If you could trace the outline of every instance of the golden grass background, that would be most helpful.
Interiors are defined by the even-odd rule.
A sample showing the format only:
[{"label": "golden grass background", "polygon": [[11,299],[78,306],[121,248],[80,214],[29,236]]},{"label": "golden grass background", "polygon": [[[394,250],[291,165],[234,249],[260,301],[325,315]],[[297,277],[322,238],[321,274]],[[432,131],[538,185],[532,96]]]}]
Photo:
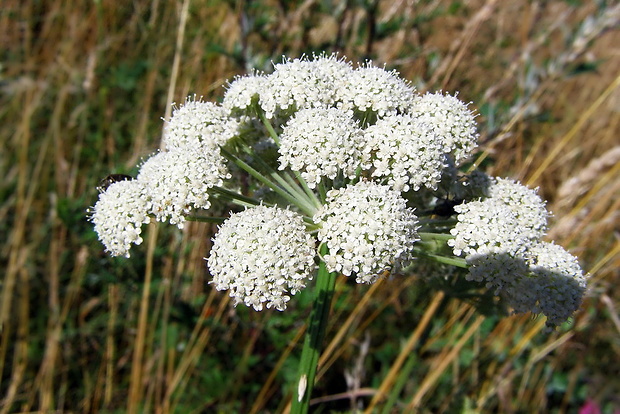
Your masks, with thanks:
[{"label": "golden grass background", "polygon": [[[322,50],[337,51],[353,60],[369,59],[397,70],[421,91],[455,91],[479,111],[483,164],[490,174],[514,177],[539,188],[554,213],[548,235],[576,255],[591,276],[588,297],[571,325],[550,335],[540,333],[545,321],[527,315],[486,319],[468,304],[422,288],[415,276],[358,288],[341,281],[317,384],[318,412],[350,411],[362,400],[365,412],[453,412],[455,405],[468,412],[575,412],[589,399],[607,410],[620,409],[620,295],[615,287],[620,281],[620,8],[614,1],[267,1],[64,1],[4,0],[0,7],[0,126],[2,183],[0,187],[0,259],[2,266],[0,309],[0,412],[279,412],[286,409],[290,374],[306,314],[303,296],[290,316],[233,310],[225,294],[211,289],[202,257],[207,256],[211,227],[192,223],[181,234],[153,225],[130,260],[107,258],[85,218],[85,209],[96,201],[95,185],[110,172],[131,172],[140,159],[158,149],[164,117],[170,114],[170,105],[193,93],[218,100],[227,79],[255,67],[267,71],[272,60]],[[345,374],[354,380],[343,387]]]}]

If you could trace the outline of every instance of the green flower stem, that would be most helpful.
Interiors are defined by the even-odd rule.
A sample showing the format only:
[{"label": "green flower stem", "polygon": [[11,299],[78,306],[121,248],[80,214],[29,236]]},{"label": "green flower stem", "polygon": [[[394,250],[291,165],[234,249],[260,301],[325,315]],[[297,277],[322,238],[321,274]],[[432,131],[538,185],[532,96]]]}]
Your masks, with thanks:
[{"label": "green flower stem", "polygon": [[321,225],[314,222],[312,218],[304,216],[304,221],[306,224],[306,231],[311,234],[315,235],[321,227]]},{"label": "green flower stem", "polygon": [[[314,193],[308,186],[304,179],[301,176],[299,172],[295,172],[295,176],[298,182],[302,187],[308,197],[314,204],[317,209],[322,205]],[[280,146],[280,141],[279,137],[270,122],[265,116],[264,111],[257,107],[257,111],[262,122],[268,131],[270,135],[278,147]]]},{"label": "green flower stem", "polygon": [[422,217],[420,219],[421,229],[426,230],[433,232],[434,230],[435,232],[439,229],[453,228],[457,221],[457,220],[452,218],[444,219],[430,219]]},{"label": "green flower stem", "polygon": [[290,177],[287,173],[279,173],[275,170],[260,157],[255,156],[252,149],[243,143],[243,148],[245,152],[253,157],[253,158],[268,175],[273,180],[279,184],[294,197],[307,205],[307,207],[314,206],[316,211],[321,205],[316,197],[307,187],[307,185],[299,175],[299,182],[297,182]]},{"label": "green flower stem", "polygon": [[298,171],[295,171],[294,174],[297,180],[300,184],[304,191],[308,197],[313,202],[317,209],[321,207],[322,205],[321,201],[319,199],[316,195],[309,187],[307,183]]},{"label": "green flower stem", "polygon": [[440,263],[463,268],[468,268],[467,261],[463,258],[453,257],[449,257],[433,254],[417,249],[415,251],[415,255],[419,257],[423,257],[434,261]]},{"label": "green flower stem", "polygon": [[298,200],[302,201],[309,207],[313,205],[313,198],[307,197],[303,190],[298,183],[290,179],[286,173],[281,174],[271,168],[262,158],[256,157],[255,159],[268,174],[274,180],[287,191]]},{"label": "green flower stem", "polygon": [[210,192],[216,193],[235,204],[247,207],[255,206],[260,204],[260,202],[250,197],[244,196],[236,192],[225,189],[224,188],[215,186],[211,188]]},{"label": "green flower stem", "polygon": [[266,117],[264,112],[261,108],[257,107],[257,112],[263,124],[266,128],[273,140],[275,141],[276,145],[280,146],[280,142],[279,137],[275,131],[275,130],[268,119]]},{"label": "green flower stem", "polygon": [[[308,412],[310,399],[313,388],[322,344],[327,324],[328,317],[334,292],[337,273],[328,273],[325,263],[321,260],[316,281],[316,295],[309,321],[308,329],[306,333],[300,362],[298,380],[294,388],[292,404],[290,414],[304,414]],[[328,252],[327,245],[322,245],[320,249],[321,256],[325,256]]]},{"label": "green flower stem", "polygon": [[[280,146],[280,140],[278,135],[273,127],[271,123],[266,117],[264,112],[257,104],[256,110],[263,124],[278,147]],[[321,203],[318,199],[314,193],[308,186],[304,179],[301,176],[299,172],[294,172],[298,183],[301,185],[309,200],[311,200],[316,208],[320,208]]]},{"label": "green flower stem", "polygon": [[300,210],[309,216],[314,215],[315,209],[313,205],[309,204],[306,199],[299,199],[264,176],[259,172],[233,154],[221,147],[221,152],[225,157],[233,162],[242,169],[277,193],[293,205],[297,206]]},{"label": "green flower stem", "polygon": [[306,196],[306,195],[300,185],[291,177],[290,173],[286,172],[283,172],[281,178],[283,180],[287,183],[288,186],[295,189],[295,194],[307,199],[310,204],[312,200],[312,199]]},{"label": "green flower stem", "polygon": [[324,183],[322,179],[317,186],[319,193],[320,198],[324,203],[327,197],[327,191]]},{"label": "green flower stem", "polygon": [[454,237],[453,235],[442,233],[437,233],[419,232],[420,239],[416,244],[415,254],[420,257],[424,257],[439,263],[446,264],[453,266],[464,268],[468,267],[466,259],[454,256],[444,256],[440,254],[436,254],[433,252],[442,252],[448,247],[446,242]]},{"label": "green flower stem", "polygon": [[428,254],[437,253],[443,253],[452,250],[448,247],[447,242],[452,236],[447,234],[439,233],[435,233],[419,232],[420,240],[416,242],[416,247],[421,250]]},{"label": "green flower stem", "polygon": [[446,241],[455,237],[450,234],[440,233],[438,233],[418,232],[420,233],[418,233],[422,241]]}]

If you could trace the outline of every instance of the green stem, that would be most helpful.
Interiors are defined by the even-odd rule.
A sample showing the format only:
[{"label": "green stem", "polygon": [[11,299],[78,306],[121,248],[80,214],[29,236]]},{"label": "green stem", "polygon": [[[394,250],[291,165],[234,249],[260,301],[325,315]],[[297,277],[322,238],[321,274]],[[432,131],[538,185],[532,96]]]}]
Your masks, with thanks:
[{"label": "green stem", "polygon": [[314,203],[317,209],[321,207],[322,205],[321,201],[319,199],[313,191],[311,190],[306,182],[298,171],[295,171],[294,174],[300,184],[307,195]]},{"label": "green stem", "polygon": [[293,205],[297,206],[303,213],[309,216],[313,216],[317,209],[312,204],[308,204],[307,200],[303,199],[298,199],[293,195],[273,182],[236,156],[223,148],[221,148],[221,153],[228,159],[234,163],[253,177],[270,188],[285,199],[287,201]]},{"label": "green stem", "polygon": [[236,192],[228,190],[224,188],[215,186],[211,188],[211,192],[218,194],[229,201],[238,205],[249,207],[260,205],[260,202],[253,198],[245,196]]},{"label": "green stem", "polygon": [[321,201],[324,203],[327,197],[327,190],[323,181],[322,179],[318,184],[317,189],[318,187],[319,196]]},{"label": "green stem", "polygon": [[426,252],[420,250],[416,250],[415,253],[417,256],[426,258],[434,261],[440,263],[449,265],[464,268],[468,268],[467,262],[464,258],[454,257],[447,257]]},{"label": "green stem", "polygon": [[[329,273],[325,264],[322,260],[319,265],[319,269],[316,282],[316,295],[309,321],[308,329],[305,336],[300,363],[297,381],[293,394],[292,404],[290,414],[304,414],[308,412],[310,399],[312,392],[320,355],[321,347],[326,329],[328,317],[334,292],[337,273]],[[325,256],[328,252],[327,245],[322,245],[320,249],[321,256]]]},{"label": "green stem", "polygon": [[428,241],[435,240],[440,241],[446,241],[454,238],[454,236],[450,234],[441,233],[419,232],[418,233],[422,241]]},{"label": "green stem", "polygon": [[[263,111],[259,108],[257,108],[259,116],[263,124],[278,147],[280,146],[280,141],[279,137],[270,122],[266,117]],[[299,172],[295,172],[295,176],[305,192],[308,197],[314,204],[315,208],[320,208],[321,204],[315,195],[301,176]]]},{"label": "green stem", "polygon": [[[318,210],[322,206],[321,202],[314,192],[311,190],[306,182],[298,171],[293,172],[293,173],[299,184],[301,186],[307,197]],[[287,177],[294,182],[294,178],[287,174]]]},{"label": "green stem", "polygon": [[264,112],[261,108],[257,108],[257,111],[260,118],[263,124],[278,147],[279,145],[280,147],[280,141],[278,136],[270,122],[266,117]]},{"label": "green stem", "polygon": [[287,173],[279,173],[273,169],[259,157],[255,159],[267,173],[271,179],[275,180],[281,187],[306,206],[310,210],[319,208],[320,206],[315,206],[314,199],[311,197],[307,197],[302,188],[295,182],[288,179],[289,177]]}]

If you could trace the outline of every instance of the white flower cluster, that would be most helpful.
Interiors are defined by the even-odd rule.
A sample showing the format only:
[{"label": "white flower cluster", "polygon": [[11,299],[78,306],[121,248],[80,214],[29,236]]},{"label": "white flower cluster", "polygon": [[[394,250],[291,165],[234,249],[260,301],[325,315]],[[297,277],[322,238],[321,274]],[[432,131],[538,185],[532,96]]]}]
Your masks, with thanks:
[{"label": "white flower cluster", "polygon": [[[458,222],[450,232],[455,237],[448,242],[456,256],[464,255],[468,261],[479,261],[479,258],[489,258],[495,256],[515,257],[523,253],[536,241],[544,235],[547,213],[543,202],[534,191],[516,182],[499,178],[492,179],[489,188],[485,191],[490,195],[486,198],[472,201],[455,206],[455,210],[458,214]],[[490,287],[502,288],[503,284],[502,278],[493,277],[473,266],[470,270],[470,279],[478,281],[486,280]],[[529,204],[515,202],[515,194],[517,199],[528,200]],[[510,271],[501,272],[510,278]]]},{"label": "white flower cluster", "polygon": [[375,67],[369,62],[354,69],[350,63],[334,55],[328,56],[320,55],[311,60],[307,58],[288,60],[274,65],[274,72],[269,75],[254,73],[247,76],[237,78],[229,85],[222,105],[229,110],[243,110],[249,107],[255,97],[265,116],[269,119],[301,109],[319,106],[332,106],[347,110],[353,110],[363,113],[371,111],[380,117],[393,113],[413,111],[418,97],[410,84],[399,77],[397,72]]},{"label": "white flower cluster", "polygon": [[240,76],[235,78],[232,83],[228,83],[228,87],[221,106],[231,113],[243,111],[249,108],[252,104],[254,98],[258,96],[260,91],[263,90],[267,78],[259,73],[253,72],[246,76]]},{"label": "white flower cluster", "polygon": [[[214,192],[219,199],[243,206],[254,206],[225,220],[215,237],[208,263],[217,290],[228,289],[236,304],[241,302],[258,310],[265,308],[285,309],[290,298],[312,278],[317,258],[324,261],[328,271],[355,277],[358,283],[373,283],[385,272],[401,267],[413,260],[415,243],[423,236],[420,251],[428,248],[430,258],[444,253],[447,231],[454,237],[447,243],[460,264],[469,266],[468,280],[481,282],[508,301],[516,312],[543,312],[552,327],[566,319],[579,305],[586,281],[574,257],[558,246],[541,242],[549,214],[537,193],[512,180],[492,178],[476,171],[460,182],[457,169],[473,154],[477,139],[475,115],[458,97],[442,93],[419,94],[396,72],[373,66],[371,61],[355,66],[334,54],[287,60],[275,64],[272,74],[254,72],[229,82],[221,105],[192,97],[174,111],[164,130],[163,142],[166,149],[144,162],[136,179],[113,184],[101,195],[91,217],[100,239],[112,255],[127,255],[131,244],[140,244],[141,226],[152,218],[182,227],[196,209],[210,209]],[[316,242],[329,249],[322,258],[317,254]],[[439,204],[440,197],[453,195],[452,204]],[[418,206],[420,221],[412,206]]]},{"label": "white flower cluster", "polygon": [[141,232],[141,226],[150,220],[147,214],[147,202],[142,196],[143,184],[132,180],[124,180],[111,184],[100,196],[98,201],[92,209],[90,218],[99,237],[108,252],[113,256],[123,255],[130,258],[129,250],[132,243],[138,245],[142,243]]},{"label": "white flower cluster", "polygon": [[529,274],[525,277],[519,278],[509,296],[511,304],[516,312],[525,312],[542,313],[547,316],[547,326],[554,327],[566,321],[579,307],[586,290],[586,279],[576,258],[560,246],[552,243],[540,242],[529,249],[527,257]]},{"label": "white flower cluster", "polygon": [[340,88],[337,92],[337,98],[345,108],[351,108],[363,112],[371,111],[382,117],[389,114],[407,112],[413,108],[416,96],[414,89],[395,72],[372,66],[370,61],[347,74],[339,84]]},{"label": "white flower cluster", "polygon": [[260,99],[260,107],[265,111],[266,117],[270,119],[282,112],[287,112],[311,107],[332,105],[336,99],[337,86],[351,71],[350,65],[343,60],[320,57],[311,61],[306,59],[296,59],[275,65],[274,72],[266,78],[266,82],[258,92]]},{"label": "white flower cluster", "polygon": [[362,131],[352,113],[334,108],[317,107],[304,109],[297,111],[285,126],[280,137],[279,158],[279,169],[283,170],[288,167],[295,171],[300,171],[303,178],[313,188],[320,182],[322,177],[335,178],[340,171],[348,178],[354,178],[356,168],[360,163],[362,154],[360,150],[363,137]]},{"label": "white flower cluster", "polygon": [[475,115],[468,109],[466,104],[459,100],[456,96],[444,95],[440,93],[428,93],[417,98],[410,112],[412,116],[420,123],[426,124],[440,140],[443,146],[443,153],[452,154],[457,164],[463,161],[469,156],[476,145],[477,134],[476,130]]},{"label": "white flower cluster", "polygon": [[238,133],[239,121],[229,116],[228,111],[223,107],[212,102],[204,102],[194,96],[188,98],[183,105],[175,109],[170,121],[166,123],[163,138],[165,149],[170,150],[188,147],[196,149],[203,146],[207,152],[216,146],[224,144]]},{"label": "white flower cluster", "polygon": [[490,199],[497,200],[506,206],[510,208],[515,217],[515,221],[519,223],[521,235],[529,240],[538,240],[544,235],[547,229],[547,222],[549,214],[546,208],[546,204],[537,193],[537,189],[533,190],[513,180],[507,179],[497,178],[492,180],[488,188],[488,196]]},{"label": "white flower cluster", "polygon": [[373,168],[372,177],[386,178],[388,184],[397,190],[407,192],[411,188],[417,192],[422,186],[435,190],[441,177],[443,169],[446,165],[441,136],[436,135],[434,131],[427,124],[421,123],[408,114],[394,114],[378,120],[375,124],[365,130],[366,150],[365,158],[372,159]]},{"label": "white flower cluster", "polygon": [[222,186],[224,178],[230,177],[225,165],[224,158],[220,155],[218,146],[211,146],[211,152],[207,154],[202,147],[184,146],[171,151],[160,152],[150,158],[142,165],[137,180],[145,184],[143,196],[148,204],[148,212],[154,215],[158,221],[167,221],[183,229],[186,215],[194,208],[208,209],[210,206],[208,190],[215,186]]},{"label": "white flower cluster", "polygon": [[160,221],[168,221],[180,228],[184,227],[185,217],[195,208],[210,208],[208,190],[215,186],[221,186],[224,179],[230,178],[225,159],[221,156],[219,145],[234,135],[237,125],[231,117],[226,116],[224,110],[215,104],[188,99],[184,105],[176,110],[165,130],[164,141],[170,150],[157,153],[142,164],[137,179],[112,184],[102,193],[92,210],[91,220],[95,225],[95,231],[108,252],[113,256],[124,255],[128,257],[131,243],[140,244],[141,225],[149,222],[150,215]]},{"label": "white flower cluster", "polygon": [[544,203],[534,191],[512,180],[498,178],[492,180],[490,186],[487,190],[489,197],[479,200],[472,201],[455,206],[455,210],[458,214],[458,222],[450,233],[455,237],[448,242],[453,249],[455,255],[460,256],[464,253],[466,257],[485,256],[496,254],[504,254],[515,255],[529,247],[532,242],[541,238],[545,232],[548,213]]},{"label": "white flower cluster", "polygon": [[329,272],[338,272],[348,276],[355,274],[358,283],[374,283],[383,272],[402,265],[410,259],[414,243],[417,239],[418,219],[398,192],[387,186],[365,181],[341,189],[329,191],[326,203],[314,217],[314,221],[321,226],[317,238],[328,246],[329,253],[323,257]]},{"label": "white flower cluster", "polygon": [[[457,97],[441,94],[419,96],[411,85],[399,77],[397,72],[374,67],[370,61],[356,68],[341,58],[321,55],[311,60],[307,58],[288,60],[276,65],[271,75],[256,73],[234,80],[229,86],[224,98],[224,107],[234,112],[252,116],[249,107],[253,104],[277,125],[285,124],[280,149],[280,169],[289,167],[298,172],[313,186],[324,177],[332,179],[341,171],[348,178],[357,169],[370,170],[370,175],[400,191],[417,190],[424,187],[434,190],[449,164],[447,157],[452,157],[459,163],[468,157],[476,145],[475,115]],[[359,122],[352,125],[351,113],[355,114]]]},{"label": "white flower cluster", "polygon": [[290,298],[289,294],[294,295],[305,286],[306,281],[311,279],[314,268],[315,247],[313,240],[307,232],[301,215],[292,211],[275,207],[257,206],[233,215],[222,224],[214,239],[208,262],[209,269],[213,277],[213,283],[218,290],[228,290],[230,295],[235,301],[235,305],[242,302],[258,311],[266,307],[284,310]]},{"label": "white flower cluster", "polygon": [[542,313],[547,316],[547,326],[553,327],[564,321],[579,307],[585,288],[585,278],[575,258],[560,246],[540,241],[546,229],[548,213],[543,202],[536,192],[512,180],[498,178],[490,180],[490,185],[486,192],[489,197],[455,206],[459,221],[450,232],[455,237],[448,242],[456,256],[464,255],[469,265],[468,280],[483,282],[498,295],[504,297],[509,305],[518,313],[527,312]]}]

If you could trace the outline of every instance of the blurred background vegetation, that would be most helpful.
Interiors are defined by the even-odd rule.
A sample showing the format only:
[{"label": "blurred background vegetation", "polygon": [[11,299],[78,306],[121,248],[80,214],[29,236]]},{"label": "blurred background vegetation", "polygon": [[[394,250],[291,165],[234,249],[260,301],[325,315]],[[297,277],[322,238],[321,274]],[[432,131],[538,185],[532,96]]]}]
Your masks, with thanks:
[{"label": "blurred background vegetation", "polygon": [[135,173],[138,162],[159,148],[163,122],[172,104],[193,93],[220,100],[227,80],[252,68],[269,71],[272,60],[320,51],[337,51],[355,61],[368,59],[399,71],[421,91],[453,91],[478,110],[485,170],[493,175],[508,176],[538,187],[554,213],[548,235],[580,258],[583,268],[591,274],[588,297],[573,321],[552,334],[543,333],[544,317],[483,315],[469,303],[441,293],[420,282],[421,275],[400,275],[369,287],[340,279],[314,396],[313,412],[559,412],[579,412],[580,407],[600,407],[603,413],[620,409],[620,291],[614,288],[620,281],[620,6],[616,1],[490,0],[309,0],[299,1],[148,0],[118,1],[4,0],[0,3],[0,264],[0,413],[30,412],[119,413],[214,413],[283,412],[287,407],[311,298],[306,294],[297,295],[286,312],[253,312],[242,306],[233,309],[226,294],[212,289],[204,262],[214,228],[191,222],[182,232],[150,224],[143,245],[132,249],[132,259],[106,257],[85,212],[97,200],[96,184],[109,173]]}]

